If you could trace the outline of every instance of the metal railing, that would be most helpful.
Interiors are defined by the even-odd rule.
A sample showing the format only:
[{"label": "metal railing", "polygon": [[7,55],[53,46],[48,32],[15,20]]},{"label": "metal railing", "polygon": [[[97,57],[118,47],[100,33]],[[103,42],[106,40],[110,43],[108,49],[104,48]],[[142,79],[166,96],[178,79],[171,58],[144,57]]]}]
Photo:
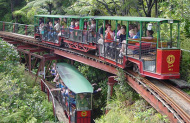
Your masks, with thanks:
[{"label": "metal railing", "polygon": [[190,50],[182,49],[181,50],[181,62],[180,67],[181,65],[180,69],[182,69],[180,71],[181,75],[181,79],[185,80],[189,82],[190,82],[190,72],[189,68],[190,64]]},{"label": "metal railing", "polygon": [[55,118],[55,123],[57,118],[56,117],[56,113],[55,102],[54,97],[50,89],[46,83],[45,83],[43,79],[41,79],[41,91],[46,92],[47,92],[48,97],[48,101],[50,101],[50,95],[52,99],[53,111]]},{"label": "metal railing", "polygon": [[29,25],[17,23],[6,22],[0,21],[0,31],[3,31],[15,33],[24,35],[31,36],[33,37],[34,35],[34,25]]}]

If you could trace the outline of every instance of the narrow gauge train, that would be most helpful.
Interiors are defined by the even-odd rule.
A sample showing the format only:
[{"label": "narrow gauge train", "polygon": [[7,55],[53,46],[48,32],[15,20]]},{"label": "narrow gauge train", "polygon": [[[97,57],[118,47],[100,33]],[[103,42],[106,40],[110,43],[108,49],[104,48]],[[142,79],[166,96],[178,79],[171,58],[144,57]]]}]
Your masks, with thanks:
[{"label": "narrow gauge train", "polygon": [[[160,79],[176,79],[180,77],[179,69],[180,67],[180,57],[181,53],[180,49],[179,36],[180,24],[178,20],[159,18],[138,17],[112,16],[80,16],[64,15],[66,16],[58,15],[35,15],[35,38],[45,43],[49,44],[73,49],[85,52],[95,51],[94,55],[98,55],[100,59],[110,63],[124,69],[127,67],[133,67],[133,70],[144,76]],[[124,41],[117,39],[117,28],[119,24],[126,28],[126,36]],[[108,24],[109,23],[113,31],[114,37],[109,37],[106,29]],[[148,37],[147,30],[151,30],[155,33],[150,37]],[[138,34],[137,38],[130,37],[135,30]],[[58,22],[62,29],[57,30],[55,26]],[[77,22],[76,25],[77,28],[73,28],[73,21]],[[44,24],[43,31],[40,31],[40,26]],[[137,26],[136,29],[132,29],[133,24]],[[100,32],[98,31],[100,28]]]},{"label": "narrow gauge train", "polygon": [[[77,69],[70,65],[66,63],[57,63],[56,67],[56,71],[58,72],[60,78],[65,85],[64,86],[68,88],[63,91],[63,90],[58,93],[58,98],[60,101],[64,109],[64,111],[69,120],[69,123],[91,123],[92,105],[92,97],[93,89],[91,84],[90,83]],[[65,91],[67,90],[68,92]]]}]

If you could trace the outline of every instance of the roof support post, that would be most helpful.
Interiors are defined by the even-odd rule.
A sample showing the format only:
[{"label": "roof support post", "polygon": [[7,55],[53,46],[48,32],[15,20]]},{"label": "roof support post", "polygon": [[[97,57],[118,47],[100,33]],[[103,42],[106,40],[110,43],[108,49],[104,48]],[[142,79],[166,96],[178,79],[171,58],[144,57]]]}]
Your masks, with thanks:
[{"label": "roof support post", "polygon": [[139,53],[139,59],[141,59],[141,54],[142,56],[141,52],[142,54],[141,50],[142,52],[141,45],[142,33],[142,20],[140,23],[140,40],[139,44],[140,42]]},{"label": "roof support post", "polygon": [[180,48],[180,44],[179,39],[180,41],[180,23],[178,21],[178,33],[177,44],[177,48]]},{"label": "roof support post", "polygon": [[157,22],[157,50],[159,48],[160,36],[160,22]]},{"label": "roof support post", "polygon": [[127,53],[128,43],[129,31],[129,21],[127,21],[126,36],[126,55],[127,57]]},{"label": "roof support post", "polygon": [[172,39],[172,23],[170,23],[170,48],[172,48],[172,42],[173,44]]}]

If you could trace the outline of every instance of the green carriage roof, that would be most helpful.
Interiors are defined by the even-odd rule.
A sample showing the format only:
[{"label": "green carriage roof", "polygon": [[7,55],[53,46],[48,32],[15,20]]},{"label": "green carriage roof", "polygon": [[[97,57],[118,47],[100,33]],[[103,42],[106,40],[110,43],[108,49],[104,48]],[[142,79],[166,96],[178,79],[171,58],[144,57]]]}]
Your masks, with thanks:
[{"label": "green carriage roof", "polygon": [[145,17],[140,17],[124,16],[84,16],[68,15],[35,15],[35,17],[43,17],[58,18],[76,18],[80,19],[78,18],[88,19],[92,18],[98,20],[115,20],[128,21],[132,21],[147,22],[169,22],[167,21],[180,22],[177,20],[169,19],[165,18],[161,18]]},{"label": "green carriage roof", "polygon": [[74,15],[35,15],[35,17],[39,17],[52,18],[80,18],[80,16]]},{"label": "green carriage roof", "polygon": [[56,69],[58,72],[60,76],[60,77],[68,88],[75,93],[93,93],[93,89],[92,86],[88,80],[74,67],[66,63],[57,63],[56,68]]}]

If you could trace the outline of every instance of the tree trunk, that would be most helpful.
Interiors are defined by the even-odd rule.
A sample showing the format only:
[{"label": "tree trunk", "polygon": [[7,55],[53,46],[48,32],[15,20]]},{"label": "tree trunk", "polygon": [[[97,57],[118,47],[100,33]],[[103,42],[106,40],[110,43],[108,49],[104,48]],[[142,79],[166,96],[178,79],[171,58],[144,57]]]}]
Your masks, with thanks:
[{"label": "tree trunk", "polygon": [[14,9],[14,4],[13,0],[10,0],[11,8],[12,20],[14,19],[13,13]]}]

